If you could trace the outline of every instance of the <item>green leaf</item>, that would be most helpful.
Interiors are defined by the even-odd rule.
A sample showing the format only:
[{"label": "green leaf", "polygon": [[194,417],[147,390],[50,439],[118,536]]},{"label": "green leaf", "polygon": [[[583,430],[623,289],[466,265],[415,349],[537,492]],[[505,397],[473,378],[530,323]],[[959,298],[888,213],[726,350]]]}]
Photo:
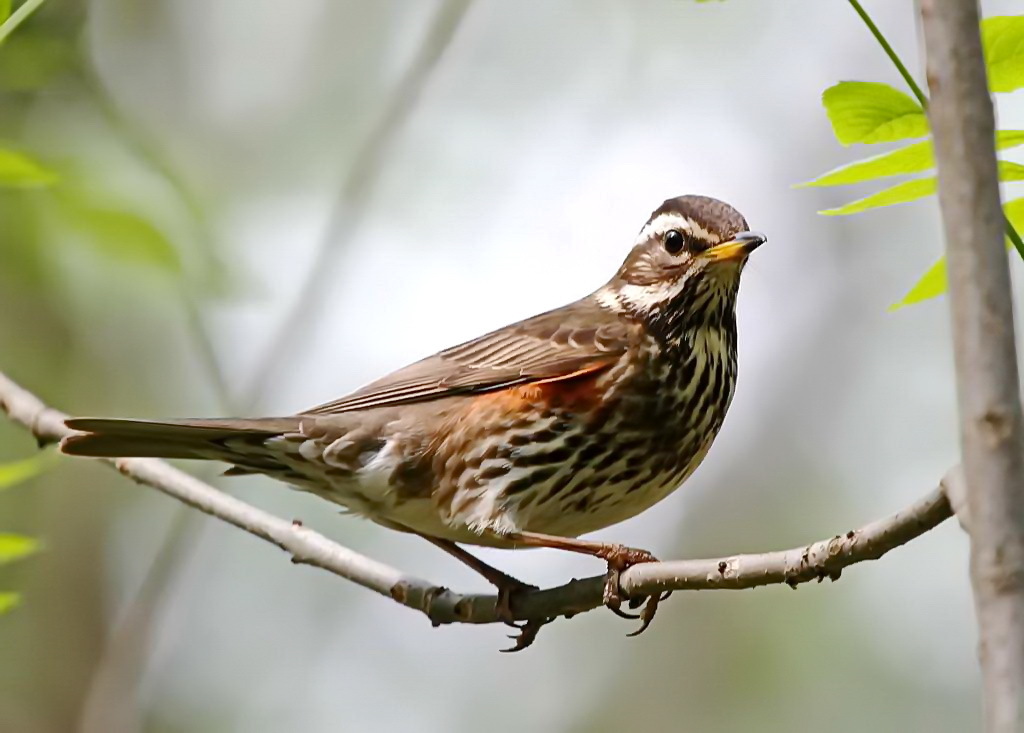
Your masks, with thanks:
[{"label": "green leaf", "polygon": [[[999,173],[999,179],[1004,182],[1019,181],[1024,180],[1024,165],[1009,161],[998,161]],[[1004,209],[1009,206],[1013,202],[1009,202]]]},{"label": "green leaf", "polygon": [[7,533],[0,533],[0,565],[16,561],[28,556],[36,552],[40,549],[40,543],[36,539],[23,535]]},{"label": "green leaf", "polygon": [[25,155],[21,153],[7,149],[0,148],[0,186],[21,187],[38,187],[50,185],[58,179],[57,175]]},{"label": "green leaf", "polygon": [[984,19],[981,24],[981,34],[985,55],[990,89],[994,92],[1010,92],[1024,86],[1024,16],[996,16]]},{"label": "green leaf", "polygon": [[1019,232],[1024,231],[1024,196],[1010,201],[1004,204],[1003,209],[1006,217],[1014,228]]},{"label": "green leaf", "polygon": [[[937,191],[937,179],[933,176],[904,182],[839,207],[820,211],[817,213],[830,216],[859,213],[870,209],[908,202],[932,195]],[[1000,181],[1024,181],[1024,165],[1006,161],[999,161]]]},{"label": "green leaf", "polygon": [[[897,175],[921,172],[935,167],[931,140],[926,140],[899,148],[895,150],[842,166],[826,173],[814,180],[798,184],[796,187],[812,187],[846,185]],[[1024,144],[1024,130],[1005,130],[996,133],[996,148],[1000,150]]]},{"label": "green leaf", "polygon": [[908,202],[929,196],[935,193],[937,188],[937,179],[933,177],[927,177],[904,182],[839,207],[820,211],[817,213],[828,216],[845,215],[863,212],[870,209]]},{"label": "green leaf", "polygon": [[20,603],[21,597],[19,593],[11,592],[0,592],[0,616],[12,610]]},{"label": "green leaf", "polygon": [[78,233],[86,235],[87,242],[98,252],[115,260],[141,263],[155,266],[161,269],[177,273],[182,268],[178,252],[162,232],[146,219],[132,212],[123,210],[84,203],[70,196],[62,196],[60,200],[63,210]]},{"label": "green leaf", "polygon": [[857,161],[832,170],[813,180],[798,184],[797,187],[812,187],[847,185],[891,176],[921,172],[934,167],[932,144],[929,140],[902,147],[892,151]]},{"label": "green leaf", "polygon": [[5,22],[10,15],[11,11],[11,0],[0,0],[0,23]]},{"label": "green leaf", "polygon": [[52,455],[47,453],[38,455],[27,459],[0,464],[0,491],[27,480],[37,475],[43,471]]},{"label": "green leaf", "polygon": [[888,307],[889,312],[936,297],[946,292],[947,288],[947,281],[946,258],[942,255],[904,296],[901,300]]},{"label": "green leaf", "polygon": [[[889,312],[933,298],[946,292],[948,286],[946,260],[944,256],[935,262],[902,299],[888,308]],[[1017,231],[1021,231],[1024,224],[1024,197],[1012,200],[1004,205],[1004,214]],[[1002,172],[1007,163],[1001,162],[1000,167]],[[1018,169],[1024,168],[1015,164],[1009,164]],[[1018,179],[1003,179],[1007,180],[1020,180]]]},{"label": "green leaf", "polygon": [[841,144],[889,142],[927,136],[929,129],[925,111],[918,102],[906,94],[885,83],[846,81],[833,86],[823,92],[822,101],[836,137]]}]

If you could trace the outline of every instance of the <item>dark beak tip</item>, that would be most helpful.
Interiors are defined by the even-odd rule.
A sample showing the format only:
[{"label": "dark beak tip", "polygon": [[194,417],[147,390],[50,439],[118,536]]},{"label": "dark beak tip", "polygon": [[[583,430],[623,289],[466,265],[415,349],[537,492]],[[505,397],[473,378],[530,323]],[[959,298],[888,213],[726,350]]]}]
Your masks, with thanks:
[{"label": "dark beak tip", "polygon": [[767,241],[767,236],[761,232],[755,231],[740,232],[736,237],[736,239],[742,241],[748,245],[751,250],[752,250],[766,243]]}]

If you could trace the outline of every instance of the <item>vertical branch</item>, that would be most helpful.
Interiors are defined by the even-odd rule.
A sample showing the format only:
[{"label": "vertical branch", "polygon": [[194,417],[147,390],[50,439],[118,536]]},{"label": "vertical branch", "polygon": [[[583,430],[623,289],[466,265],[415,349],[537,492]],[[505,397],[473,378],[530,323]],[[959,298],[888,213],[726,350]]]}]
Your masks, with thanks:
[{"label": "vertical branch", "polygon": [[1004,223],[1000,202],[994,144],[994,118],[980,42],[978,8],[974,1],[922,0],[921,7],[931,101],[930,114],[939,176],[939,197],[945,229],[963,461],[968,490],[971,543],[971,576],[979,628],[979,653],[984,687],[986,730],[991,733],[1024,729],[1024,446],[1009,272],[1004,249]]}]

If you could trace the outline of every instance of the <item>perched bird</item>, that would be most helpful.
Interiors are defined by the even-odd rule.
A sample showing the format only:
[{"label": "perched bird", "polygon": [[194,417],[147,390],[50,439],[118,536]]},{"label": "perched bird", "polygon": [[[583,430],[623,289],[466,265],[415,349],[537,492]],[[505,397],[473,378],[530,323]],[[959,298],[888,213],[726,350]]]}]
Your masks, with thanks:
[{"label": "perched bird", "polygon": [[[765,241],[732,206],[711,198],[690,195],[667,200],[651,214],[624,263],[608,282],[581,300],[500,329],[416,362],[337,400],[288,417],[151,421],[75,417],[66,422],[77,433],[61,441],[64,453],[87,456],[139,456],[217,460],[233,464],[227,475],[262,473],[319,496],[389,528],[421,535],[477,570],[499,588],[499,611],[511,620],[512,595],[526,585],[477,559],[456,543],[506,548],[551,547],[604,558],[609,567],[605,604],[619,609],[618,573],[630,565],[655,559],[649,552],[576,537],[625,520],[651,507],[679,487],[703,460],[721,426],[733,395],[737,371],[735,304],[740,275],[749,254]],[[652,596],[644,610],[642,631],[650,621],[659,599]],[[518,646],[528,644],[537,629],[524,632]]]}]

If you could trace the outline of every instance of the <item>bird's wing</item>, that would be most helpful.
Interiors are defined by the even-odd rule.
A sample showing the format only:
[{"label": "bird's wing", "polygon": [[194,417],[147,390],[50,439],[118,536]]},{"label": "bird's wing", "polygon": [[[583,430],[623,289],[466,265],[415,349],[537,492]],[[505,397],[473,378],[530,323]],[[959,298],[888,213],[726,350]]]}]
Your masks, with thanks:
[{"label": "bird's wing", "polygon": [[302,414],[329,414],[435,400],[451,396],[491,392],[517,385],[573,378],[602,370],[612,365],[626,350],[635,333],[630,326],[589,299],[584,300],[511,325],[451,348],[401,369],[344,397],[309,410]]}]

